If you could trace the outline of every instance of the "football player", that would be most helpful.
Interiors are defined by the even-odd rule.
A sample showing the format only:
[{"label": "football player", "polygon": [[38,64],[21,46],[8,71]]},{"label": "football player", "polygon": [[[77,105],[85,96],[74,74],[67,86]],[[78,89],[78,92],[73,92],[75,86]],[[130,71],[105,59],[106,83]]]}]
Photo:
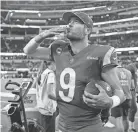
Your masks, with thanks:
[{"label": "football player", "polygon": [[[108,46],[94,45],[88,45],[89,40],[88,38],[92,31],[93,27],[93,22],[91,18],[86,14],[82,12],[65,12],[63,15],[63,19],[68,25],[68,27],[65,36],[66,39],[59,39],[53,42],[49,48],[40,47],[41,42],[46,38],[55,36],[56,35],[60,35],[60,28],[54,28],[43,32],[31,39],[28,43],[24,48],[24,53],[30,56],[40,58],[46,60],[51,60],[55,62],[56,66],[56,80],[57,78],[56,87],[56,92],[57,100],[59,111],[59,128],[61,132],[102,132],[103,130],[102,124],[100,116],[101,109],[106,108],[114,107],[122,103],[125,99],[123,91],[121,89],[121,85],[115,70],[116,68],[116,61],[117,57],[113,47]],[[113,89],[114,93],[113,97],[109,97],[106,93],[104,89],[98,85],[96,85],[100,92],[97,96],[86,92],[84,92],[86,86],[92,78],[106,81]]]},{"label": "football player", "polygon": [[130,102],[132,98],[130,90],[132,85],[132,75],[130,71],[120,66],[118,66],[117,72],[121,85],[125,95],[126,99],[123,103],[116,107],[111,109],[111,116],[115,117],[116,121],[116,124],[117,132],[128,132],[129,126],[128,113],[130,106]]},{"label": "football player", "polygon": [[133,87],[131,89],[132,98],[130,107],[129,116],[129,126],[130,132],[136,132],[135,126],[134,122],[135,124],[135,116],[137,111],[136,98],[136,91],[138,94],[138,85],[137,84],[138,78],[137,74],[138,70],[137,72],[138,68],[138,62],[134,62],[136,63],[132,63],[126,66],[126,70],[127,69],[132,73]]}]

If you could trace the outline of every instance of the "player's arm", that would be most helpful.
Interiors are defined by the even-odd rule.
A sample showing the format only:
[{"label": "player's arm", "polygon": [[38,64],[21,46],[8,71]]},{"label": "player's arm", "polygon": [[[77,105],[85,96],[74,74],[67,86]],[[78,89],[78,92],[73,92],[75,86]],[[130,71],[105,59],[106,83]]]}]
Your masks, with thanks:
[{"label": "player's arm", "polygon": [[[138,78],[138,74],[137,72],[136,74],[135,86],[136,94],[137,104],[138,102],[138,84],[137,86]],[[135,71],[138,72],[138,69],[137,71]]]},{"label": "player's arm", "polygon": [[106,81],[113,89],[114,93],[113,97],[109,97],[105,91],[101,86],[97,85],[95,86],[99,89],[100,93],[97,95],[93,95],[89,93],[84,92],[84,94],[83,99],[86,104],[89,104],[94,107],[103,109],[105,108],[109,108],[117,106],[122,102],[126,99],[125,98],[123,90],[121,89],[121,85],[118,77],[116,69],[117,64],[117,56],[115,51],[114,53],[114,48],[112,47],[113,48],[109,48],[105,55],[104,55],[102,59],[101,70],[102,70],[101,75],[104,81]]},{"label": "player's arm", "polygon": [[138,87],[137,83],[138,79],[137,73],[135,71],[134,75],[133,79],[134,77],[134,83],[136,92],[138,93]]},{"label": "player's arm", "polygon": [[131,63],[133,64],[129,64],[126,68],[131,72],[132,76],[133,80],[132,78],[134,87],[132,88],[135,88],[136,91],[138,91],[137,78],[138,80],[137,70],[135,69],[138,69],[134,66],[136,66],[135,63]]},{"label": "player's arm", "polygon": [[47,85],[47,93],[49,98],[56,101],[56,85],[55,74],[51,72],[48,74]]},{"label": "player's arm", "polygon": [[112,107],[114,107],[125,101],[125,96],[123,91],[121,87],[121,86],[117,73],[117,67],[106,67],[102,73],[101,75],[104,81],[106,81],[111,87],[113,91],[113,95],[114,94],[111,98],[113,99],[113,103]]},{"label": "player's arm", "polygon": [[128,73],[130,84],[130,91],[132,87],[133,89],[134,87],[133,78],[132,77],[132,73],[127,69],[126,69]]},{"label": "player's arm", "polygon": [[46,30],[33,38],[32,38],[24,48],[23,50],[25,54],[28,54],[26,55],[42,59],[48,60],[50,59],[50,55],[51,51],[50,48],[40,47],[41,42],[45,39],[49,37],[52,37],[56,35],[59,35],[59,33],[57,33],[58,28],[57,30],[57,28],[54,29]]},{"label": "player's arm", "polygon": [[112,46],[106,53],[104,57],[103,56],[102,71],[101,75],[103,79],[103,80],[107,82],[111,87],[113,91],[113,95],[114,94],[111,98],[113,102],[112,108],[113,107],[117,106],[121,103],[125,101],[125,96],[121,86],[121,84],[119,80],[118,73],[118,69],[117,67],[118,63],[117,54],[114,48]]}]

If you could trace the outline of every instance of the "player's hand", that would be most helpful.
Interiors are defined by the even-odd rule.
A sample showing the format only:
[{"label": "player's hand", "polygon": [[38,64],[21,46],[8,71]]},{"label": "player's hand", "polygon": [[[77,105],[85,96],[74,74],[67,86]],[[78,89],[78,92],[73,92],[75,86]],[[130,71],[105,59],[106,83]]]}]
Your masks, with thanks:
[{"label": "player's hand", "polygon": [[96,84],[96,86],[100,92],[98,95],[94,95],[85,91],[83,97],[84,102],[89,106],[94,108],[101,109],[110,108],[112,105],[112,99],[108,96],[106,92],[100,85]]},{"label": "player's hand", "polygon": [[57,28],[52,28],[48,30],[45,30],[39,34],[40,36],[44,38],[53,37],[57,35],[58,36],[62,33],[64,33],[66,29],[61,27],[55,27]]}]

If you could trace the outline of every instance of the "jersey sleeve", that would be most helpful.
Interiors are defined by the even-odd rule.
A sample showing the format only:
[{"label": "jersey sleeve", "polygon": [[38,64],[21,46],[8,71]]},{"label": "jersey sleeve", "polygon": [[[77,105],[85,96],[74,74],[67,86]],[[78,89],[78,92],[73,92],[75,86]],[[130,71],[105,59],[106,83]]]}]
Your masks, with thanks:
[{"label": "jersey sleeve", "polygon": [[111,47],[110,47],[106,52],[103,57],[102,64],[102,69],[103,69],[110,66],[111,67],[116,67],[118,64],[117,54],[115,50],[115,48]]},{"label": "jersey sleeve", "polygon": [[52,44],[49,46],[50,50],[50,60],[53,61],[54,61],[53,53],[54,49],[53,51],[53,45]]},{"label": "jersey sleeve", "polygon": [[50,54],[51,56],[51,60],[54,61],[54,56],[55,56],[59,55],[62,51],[62,49],[64,46],[65,48],[68,43],[68,41],[59,39],[60,40],[57,40],[53,41],[49,47],[51,52]]},{"label": "jersey sleeve", "polygon": [[51,60],[54,61],[54,56],[56,52],[56,48],[59,46],[60,42],[57,40],[56,40],[52,42],[49,47],[50,48],[50,52]]}]

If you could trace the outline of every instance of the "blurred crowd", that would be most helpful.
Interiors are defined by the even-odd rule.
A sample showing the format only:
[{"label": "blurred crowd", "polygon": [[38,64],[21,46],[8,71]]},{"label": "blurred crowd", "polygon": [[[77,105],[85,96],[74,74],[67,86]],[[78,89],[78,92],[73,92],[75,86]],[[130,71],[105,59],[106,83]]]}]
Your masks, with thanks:
[{"label": "blurred crowd", "polygon": [[[20,55],[15,58],[17,59],[13,59],[13,57],[9,56],[5,57],[7,56],[2,57],[1,67],[1,71],[3,71],[3,74],[2,74],[1,78],[28,78],[32,77],[32,78],[36,77],[39,70],[41,64],[41,60],[35,60],[31,58],[31,59],[28,58],[22,55]],[[130,64],[131,62],[135,62],[135,61],[137,57],[137,55],[118,55],[119,60],[121,61],[123,66]],[[21,71],[23,70],[19,71],[21,70],[18,71],[18,69],[25,69],[24,68],[28,70]],[[4,72],[4,71],[6,71],[6,75]]]},{"label": "blurred crowd", "polygon": [[[32,78],[36,77],[40,66],[40,61],[26,60],[22,60],[25,58],[21,58],[21,56],[17,59],[21,61],[16,62],[18,61],[16,60],[12,60],[11,62],[11,57],[7,57],[7,61],[5,61],[3,60],[1,64],[1,72],[2,70],[1,78]],[[9,58],[9,62],[8,60]],[[7,72],[4,72],[5,71]]]},{"label": "blurred crowd", "polygon": [[[1,42],[1,52],[8,53],[23,53],[23,48],[29,41],[33,36],[39,33],[40,29],[36,28],[30,28],[29,26],[41,26],[42,30],[45,30],[46,27],[50,26],[50,27],[58,25],[63,25],[65,24],[61,18],[62,17],[57,17],[61,12],[57,10],[67,10],[96,7],[94,8],[96,9],[86,10],[86,13],[90,14],[92,13],[91,17],[92,17],[94,23],[103,22],[107,22],[108,24],[102,24],[93,28],[99,28],[99,33],[101,34],[118,32],[118,35],[110,35],[98,37],[90,37],[90,44],[110,45],[116,48],[138,47],[138,33],[125,34],[119,34],[120,32],[130,30],[136,30],[138,27],[136,26],[128,27],[126,26],[130,24],[134,25],[136,21],[131,21],[119,23],[114,24],[114,23],[108,23],[109,21],[115,21],[121,19],[137,17],[137,14],[130,14],[120,15],[118,10],[123,11],[126,13],[125,9],[132,7],[137,7],[138,3],[134,1],[129,2],[115,1],[91,2],[93,1],[64,1],[62,0],[57,2],[55,1],[33,1],[35,0],[27,1],[22,1],[16,0],[18,1],[2,1],[1,22],[1,35],[2,33]],[[6,71],[11,72],[9,71],[15,72],[10,75],[13,78],[19,77],[18,78],[34,77],[38,71],[40,64],[41,60],[35,60],[32,58],[22,55],[1,56],[1,71]],[[25,14],[22,11],[20,15],[19,12],[14,12],[13,14],[9,14],[12,12],[6,12],[3,10],[29,10],[27,9],[34,10],[45,11],[53,10],[49,12],[54,14],[48,14],[50,18],[44,13],[46,12],[35,14],[32,12]],[[119,58],[123,63],[124,66],[130,63],[135,61],[137,56],[135,55],[130,55],[120,55]],[[18,68],[26,68],[30,70],[27,74],[18,72],[17,71]],[[46,46],[45,43],[49,46],[49,44],[54,40],[45,40],[40,46]],[[46,19],[39,19],[44,15],[46,15]],[[3,77],[6,78],[10,76],[5,74]],[[118,28],[113,27],[114,25],[116,26],[121,25]],[[21,26],[28,26],[27,29]],[[7,27],[9,23],[11,27]],[[19,27],[14,25],[22,25]],[[20,19],[21,16],[24,19]],[[124,28],[121,28],[123,24]],[[104,28],[101,31],[100,28]],[[55,10],[58,12],[54,12]],[[111,29],[107,27],[111,27]]]},{"label": "blurred crowd", "polygon": [[130,34],[126,35],[128,34],[121,35],[117,35],[105,37],[95,38],[94,40],[92,37],[91,41],[92,45],[93,43],[97,44],[106,45],[110,45],[116,48],[121,48],[134,47],[138,47],[138,37],[137,39],[138,34],[136,33],[134,34]]},{"label": "blurred crowd", "polygon": [[[138,34],[136,33],[134,34],[114,36],[110,36],[106,37],[94,38],[96,39],[92,38],[89,40],[91,40],[90,43],[92,44],[96,44],[94,43],[98,44],[105,45],[110,45],[116,48],[120,48],[133,47],[138,47],[138,37],[137,39]],[[8,41],[4,41],[2,38],[1,45],[1,52],[17,53],[22,53],[23,51],[23,47],[25,47],[25,46],[29,40],[29,39],[26,41],[20,40]],[[48,45],[52,42],[48,40],[45,40],[44,44],[45,42]]]},{"label": "blurred crowd", "polygon": [[[28,42],[17,40],[19,41],[9,41],[5,43],[6,42],[2,39],[1,51],[3,52],[10,53],[15,53],[18,55],[11,55],[7,56],[5,55],[1,56],[1,71],[12,71],[16,72],[17,73],[14,73],[10,76],[13,78],[19,78],[34,77],[37,72],[38,72],[40,65],[41,60],[37,60],[32,58],[25,55],[19,54],[23,52],[23,48],[26,44]],[[96,44],[107,45],[107,44],[112,46],[116,48],[136,47],[138,47],[138,40],[137,36],[138,34],[128,34],[130,35],[114,36],[110,37],[106,37],[96,38],[95,40],[91,40],[91,44]],[[138,56],[134,54],[128,55],[130,54],[121,54],[120,56],[119,54],[119,58],[123,65],[126,65],[130,63],[135,61],[137,57]],[[30,72],[27,74],[19,73],[15,71],[19,68],[28,68]],[[46,41],[43,43],[51,43],[51,41],[44,40]],[[10,77],[7,75],[2,76],[5,78]]]}]

